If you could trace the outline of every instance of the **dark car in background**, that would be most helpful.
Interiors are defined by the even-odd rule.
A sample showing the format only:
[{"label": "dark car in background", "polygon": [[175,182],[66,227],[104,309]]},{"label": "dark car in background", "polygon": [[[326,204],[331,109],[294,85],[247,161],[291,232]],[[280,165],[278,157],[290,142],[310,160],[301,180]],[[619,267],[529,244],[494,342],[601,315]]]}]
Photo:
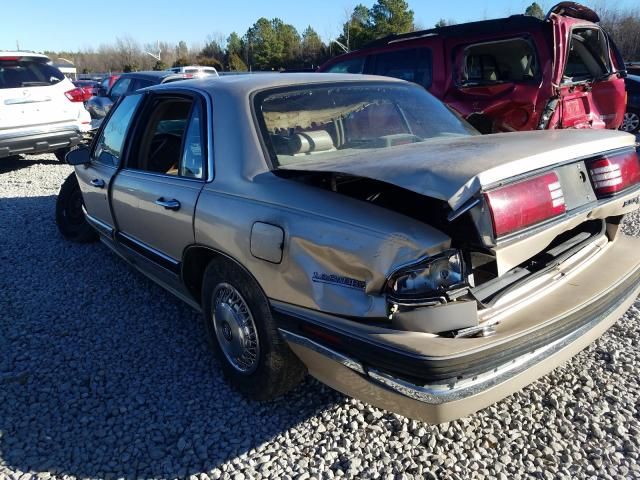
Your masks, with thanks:
[{"label": "dark car in background", "polygon": [[636,133],[640,131],[640,75],[629,75],[625,80],[625,85],[627,93],[627,106],[623,122],[620,128],[621,130],[632,133]]},{"label": "dark car in background", "polygon": [[456,111],[483,133],[565,128],[617,128],[622,124],[624,113],[624,63],[612,40],[598,24],[599,16],[587,7],[571,2],[562,2],[551,9],[544,20],[521,15],[388,36],[370,43],[363,48],[332,59],[319,68],[320,72],[374,74],[399,78],[419,84]]},{"label": "dark car in background", "polygon": [[92,119],[99,120],[105,117],[114,103],[122,96],[130,92],[154,85],[188,79],[193,77],[183,74],[178,74],[168,71],[144,71],[140,72],[125,73],[120,75],[106,92],[103,90],[101,95],[93,97],[87,102],[86,107],[90,114]]}]

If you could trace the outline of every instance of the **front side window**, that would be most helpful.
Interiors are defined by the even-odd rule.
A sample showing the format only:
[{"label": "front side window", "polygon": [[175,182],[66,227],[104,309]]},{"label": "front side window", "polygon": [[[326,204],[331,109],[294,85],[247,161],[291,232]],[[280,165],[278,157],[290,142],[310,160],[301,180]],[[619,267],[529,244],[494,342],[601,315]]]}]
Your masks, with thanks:
[{"label": "front side window", "polygon": [[124,98],[118,105],[108,119],[95,145],[92,157],[94,160],[107,165],[117,166],[120,161],[125,138],[130,124],[139,103],[141,99],[141,95],[132,95]]},{"label": "front side window", "polygon": [[473,45],[466,48],[462,57],[462,64],[458,68],[458,84],[462,86],[474,86],[508,82],[518,83],[534,80],[538,77],[539,68],[535,51],[533,45],[525,38],[515,38],[497,41]]},{"label": "front side window", "polygon": [[375,60],[374,74],[402,79],[411,82],[416,83],[426,88],[431,87],[432,77],[432,69],[431,50],[424,48],[416,48],[387,52],[376,55]]},{"label": "front side window", "polygon": [[350,83],[271,90],[256,95],[254,108],[257,114],[261,133],[269,148],[274,166],[320,161],[326,158],[342,158],[347,162],[351,153],[367,149],[391,148],[412,143],[427,142],[431,139],[448,136],[466,136],[478,133],[422,88],[406,84],[374,83]]},{"label": "front side window", "polygon": [[131,78],[121,78],[114,84],[111,90],[110,95],[111,100],[115,101],[127,92],[131,82]]},{"label": "front side window", "polygon": [[191,178],[203,178],[203,168],[204,154],[202,128],[202,112],[199,102],[187,97],[170,96],[156,97],[145,116],[145,128],[138,137],[139,141],[132,150],[127,166],[129,168],[167,175]]},{"label": "front side window", "polygon": [[325,72],[332,73],[346,73],[359,74],[363,73],[365,57],[356,57],[350,59],[339,62],[332,65]]}]

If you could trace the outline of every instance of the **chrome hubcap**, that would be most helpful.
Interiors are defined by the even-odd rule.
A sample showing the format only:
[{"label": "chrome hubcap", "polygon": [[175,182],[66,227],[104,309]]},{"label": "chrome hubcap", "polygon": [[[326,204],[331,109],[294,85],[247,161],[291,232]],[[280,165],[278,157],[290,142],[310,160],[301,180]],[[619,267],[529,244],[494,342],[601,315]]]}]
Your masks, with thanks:
[{"label": "chrome hubcap", "polygon": [[626,112],[624,116],[623,122],[620,129],[625,131],[630,132],[637,130],[640,125],[640,116],[636,113],[630,112]]},{"label": "chrome hubcap", "polygon": [[223,283],[216,286],[212,298],[212,320],[216,337],[224,355],[232,366],[238,371],[244,374],[249,374],[255,371],[258,365],[259,355],[259,343],[256,328],[253,317],[245,301],[237,290],[229,284]]}]

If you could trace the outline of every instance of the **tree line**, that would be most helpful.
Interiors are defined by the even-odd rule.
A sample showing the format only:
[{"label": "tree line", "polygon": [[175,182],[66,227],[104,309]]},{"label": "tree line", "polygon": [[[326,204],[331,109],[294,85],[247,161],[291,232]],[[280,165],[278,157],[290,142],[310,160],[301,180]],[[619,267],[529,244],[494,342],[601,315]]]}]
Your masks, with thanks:
[{"label": "tree line", "polygon": [[[346,14],[340,33],[335,39],[325,42],[310,25],[300,33],[295,27],[279,18],[260,18],[242,35],[234,31],[228,36],[220,34],[211,35],[203,42],[190,45],[183,41],[174,44],[164,41],[142,44],[131,37],[117,38],[114,43],[76,52],[44,52],[52,58],[60,57],[72,60],[80,73],[99,72],[113,72],[145,70],[163,70],[170,67],[193,65],[212,66],[219,70],[230,71],[269,70],[313,70],[332,56],[360,48],[370,41],[395,33],[404,33],[425,28],[415,22],[414,13],[405,0],[377,0],[370,9],[361,3]],[[640,60],[640,9],[636,7],[625,9],[611,6],[603,1],[596,8],[601,18],[601,23],[612,35],[626,60]],[[542,18],[545,13],[535,1],[526,9],[525,14]],[[452,19],[441,19],[433,26],[440,27],[457,23]]]}]

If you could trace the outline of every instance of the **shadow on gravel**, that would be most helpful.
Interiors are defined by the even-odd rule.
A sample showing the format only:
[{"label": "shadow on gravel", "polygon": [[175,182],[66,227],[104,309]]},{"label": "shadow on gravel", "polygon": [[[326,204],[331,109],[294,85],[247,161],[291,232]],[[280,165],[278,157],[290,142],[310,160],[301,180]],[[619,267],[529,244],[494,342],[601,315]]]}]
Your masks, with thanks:
[{"label": "shadow on gravel", "polygon": [[7,172],[14,171],[26,168],[35,165],[41,164],[56,165],[61,164],[56,160],[32,159],[28,157],[20,156],[11,156],[11,157],[0,158],[0,175]]},{"label": "shadow on gravel", "polygon": [[248,452],[282,432],[342,400],[342,396],[310,379],[289,395],[271,403],[249,403],[223,383],[221,371],[209,351],[198,314],[129,267],[100,244],[80,245],[63,242],[53,223],[54,196],[0,199],[0,462],[14,471],[43,472],[81,477],[182,477],[209,471],[230,458]]}]

